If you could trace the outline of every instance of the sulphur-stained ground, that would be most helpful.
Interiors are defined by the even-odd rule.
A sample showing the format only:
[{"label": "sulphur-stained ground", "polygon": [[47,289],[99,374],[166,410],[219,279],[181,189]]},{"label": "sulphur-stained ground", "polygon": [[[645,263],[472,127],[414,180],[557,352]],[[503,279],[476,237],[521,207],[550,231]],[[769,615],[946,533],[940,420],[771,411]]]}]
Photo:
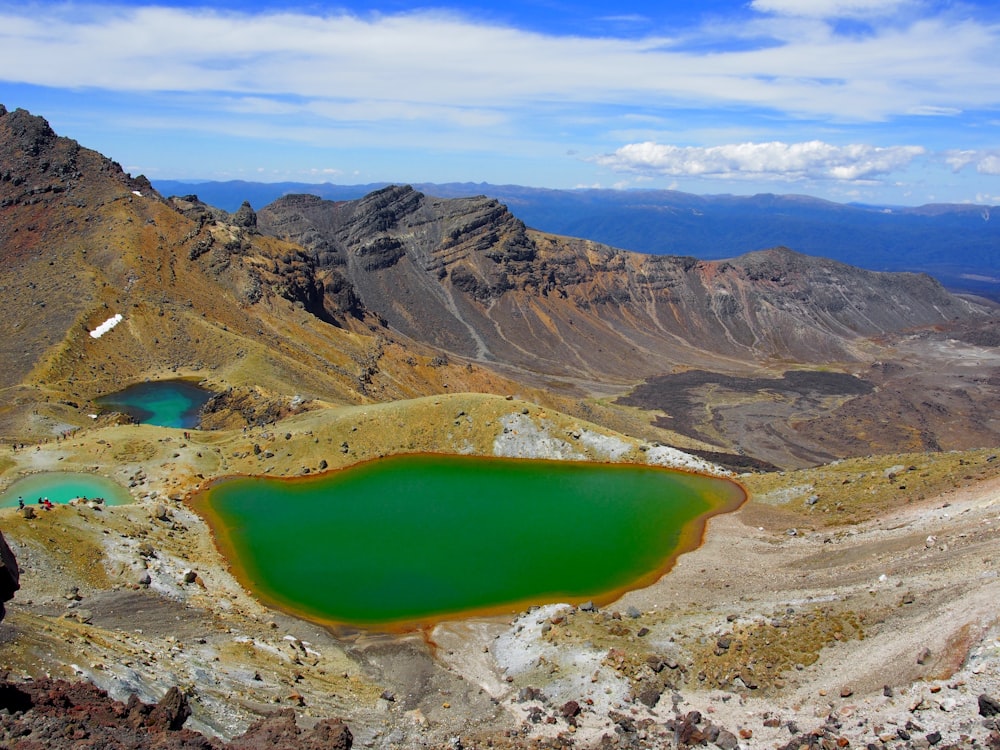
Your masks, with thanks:
[{"label": "sulphur-stained ground", "polygon": [[[344,718],[358,747],[667,747],[699,744],[722,747],[866,746],[875,748],[989,745],[996,724],[990,708],[1000,695],[1000,460],[990,451],[905,455],[847,460],[812,469],[740,477],[752,497],[739,511],[711,519],[701,548],[684,555],[661,581],[601,607],[540,602],[538,607],[493,618],[457,619],[411,633],[379,633],[321,626],[265,607],[239,586],[216,551],[206,525],[187,501],[198,484],[226,474],[256,473],[286,476],[331,469],[389,453],[424,451],[670,463],[679,455],[515,399],[455,394],[402,405],[314,409],[253,430],[184,431],[144,426],[101,424],[43,444],[0,451],[5,485],[27,472],[63,469],[99,471],[130,487],[135,504],[109,508],[61,505],[27,519],[15,508],[0,510],[0,525],[22,568],[21,585],[0,628],[0,664],[12,681],[50,676],[92,681],[115,697],[157,702],[174,685],[187,695],[194,713],[185,726],[225,739],[238,735],[262,714],[291,707],[302,727],[326,717]],[[569,529],[553,531],[553,544],[587,545]]]}]

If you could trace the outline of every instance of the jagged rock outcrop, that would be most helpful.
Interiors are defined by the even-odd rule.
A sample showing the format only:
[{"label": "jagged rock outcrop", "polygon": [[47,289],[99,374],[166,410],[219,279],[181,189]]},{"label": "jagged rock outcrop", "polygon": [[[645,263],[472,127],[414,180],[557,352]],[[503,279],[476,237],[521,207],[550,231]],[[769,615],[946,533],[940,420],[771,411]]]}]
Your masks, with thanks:
[{"label": "jagged rock outcrop", "polygon": [[4,618],[5,612],[4,603],[11,600],[19,587],[19,569],[15,555],[0,532],[0,620]]},{"label": "jagged rock outcrop", "polygon": [[258,238],[256,214],[247,201],[232,215],[202,203],[195,195],[170,198],[171,205],[186,217],[198,222],[198,226],[190,235],[197,238],[188,253],[188,260],[200,262],[206,273],[227,286],[236,286],[242,303],[249,305],[258,303],[268,291],[300,305],[323,320],[326,316],[324,302],[325,286],[316,276],[314,259],[298,247],[269,248]]},{"label": "jagged rock outcrop", "polygon": [[290,415],[313,408],[301,398],[285,398],[264,392],[261,388],[239,387],[227,389],[212,396],[202,409],[201,425],[203,429],[220,429],[241,427],[247,425],[260,425],[271,424]]},{"label": "jagged rock outcrop", "polygon": [[486,198],[442,199],[426,196],[408,187],[392,186],[353,202],[332,202],[305,195],[286,196],[259,211],[260,230],[301,244],[313,253],[319,275],[328,272],[355,291],[360,305],[401,333],[465,356],[507,363],[552,374],[589,377],[624,377],[660,373],[677,364],[705,363],[714,358],[735,358],[752,362],[775,358],[802,361],[851,360],[854,339],[966,317],[982,310],[948,293],[926,275],[875,273],[780,248],[752,253],[726,261],[702,261],[686,257],[641,255],[580,240],[545,235],[528,229],[499,202]]},{"label": "jagged rock outcrop", "polygon": [[250,230],[256,230],[257,222],[256,214],[248,201],[244,201],[240,208],[232,215],[232,224],[239,227]]},{"label": "jagged rock outcrop", "polygon": [[303,730],[296,725],[295,715],[293,709],[284,709],[258,721],[242,735],[234,739],[226,746],[227,750],[350,750],[353,745],[353,736],[347,724],[338,719],[323,718],[308,730]]},{"label": "jagged rock outcrop", "polygon": [[198,733],[182,727],[191,712],[185,695],[173,687],[157,705],[147,705],[133,697],[126,703],[110,699],[104,691],[89,683],[59,680],[43,677],[25,682],[17,682],[6,676],[0,683],[3,706],[8,709],[0,719],[0,744],[7,747],[12,740],[16,747],[28,750],[74,745],[93,747],[114,747],[126,750],[155,747],[168,749],[195,748],[199,750],[213,750],[223,746]]},{"label": "jagged rock outcrop", "polygon": [[[116,186],[145,195],[159,198],[156,192],[145,177],[133,177],[125,173],[119,164],[91,150],[82,147],[74,140],[58,136],[47,121],[22,109],[9,111],[0,103],[0,207],[49,205],[63,200],[66,195],[80,190],[92,172],[97,171]],[[89,199],[108,199],[107,194],[101,195],[73,195],[77,202],[85,202]]]}]

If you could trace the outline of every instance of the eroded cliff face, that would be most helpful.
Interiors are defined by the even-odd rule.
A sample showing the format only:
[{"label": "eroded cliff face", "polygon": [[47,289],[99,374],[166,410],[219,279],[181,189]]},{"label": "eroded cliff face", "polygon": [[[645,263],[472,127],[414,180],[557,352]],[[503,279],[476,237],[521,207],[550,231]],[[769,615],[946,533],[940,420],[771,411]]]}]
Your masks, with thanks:
[{"label": "eroded cliff face", "polygon": [[[304,195],[288,196],[258,212],[261,231],[299,243],[314,253],[322,280],[337,289],[353,288],[359,302],[355,309],[369,310],[399,333],[461,355],[492,359],[488,340],[495,337],[494,332],[476,330],[483,320],[467,320],[469,302],[483,308],[512,288],[511,273],[530,274],[536,251],[523,224],[495,201],[479,198],[445,200],[430,198],[407,187],[389,187],[357,201],[335,203]],[[327,308],[331,318],[343,320],[343,312],[334,305]]]},{"label": "eroded cliff face", "polygon": [[[875,273],[779,248],[752,253],[727,261],[704,262],[688,257],[642,255],[584,241],[530,231],[499,202],[487,198],[441,199],[426,196],[408,187],[389,187],[357,201],[336,203],[305,195],[287,196],[259,211],[260,230],[304,245],[315,257],[319,276],[356,289],[359,306],[379,316],[392,329],[458,354],[566,377],[619,378],[656,374],[677,365],[789,359],[806,362],[841,361],[855,359],[854,340],[910,327],[942,323],[977,313],[977,307],[948,293],[929,276]],[[343,313],[330,306],[326,312],[335,319]]]}]

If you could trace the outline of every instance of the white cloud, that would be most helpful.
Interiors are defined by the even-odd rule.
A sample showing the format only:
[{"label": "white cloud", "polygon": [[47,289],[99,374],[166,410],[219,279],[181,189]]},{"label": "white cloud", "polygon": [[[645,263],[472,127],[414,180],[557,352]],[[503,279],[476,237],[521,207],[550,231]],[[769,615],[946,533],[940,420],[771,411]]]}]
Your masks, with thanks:
[{"label": "white cloud", "polygon": [[1000,176],[1000,153],[993,153],[983,157],[977,165],[977,173]]},{"label": "white cloud", "polygon": [[730,144],[710,147],[686,147],[646,142],[625,145],[614,152],[594,159],[597,163],[617,171],[670,176],[726,178],[762,178],[790,180],[813,179],[844,181],[867,181],[905,168],[917,157],[926,153],[922,147],[914,146],[879,147],[859,144],[836,146],[820,141],[796,143],[771,142]]},{"label": "white cloud", "polygon": [[947,116],[956,116],[961,114],[962,110],[952,107],[945,107],[929,105],[922,105],[911,109],[908,114],[920,116],[936,117]]},{"label": "white cloud", "polygon": [[[476,171],[503,165],[502,180],[517,181],[516,170],[534,170],[533,183],[560,179],[562,184],[648,180],[739,179],[823,181],[826,193],[888,185],[884,178],[920,160],[950,180],[949,167],[988,193],[1000,169],[998,150],[939,152],[947,147],[965,148],[998,128],[987,116],[1000,110],[1000,25],[981,14],[922,0],[752,0],[725,16],[693,10],[707,19],[702,26],[674,27],[660,36],[642,38],[619,29],[628,16],[609,18],[600,37],[530,31],[453,12],[365,14],[312,10],[329,4],[296,4],[290,12],[67,2],[46,4],[46,9],[0,1],[0,89],[36,100],[2,102],[7,106],[29,106],[66,134],[82,139],[88,127],[106,140],[93,142],[121,159],[154,174],[177,170],[178,151],[142,154],[140,140],[166,142],[183,132],[193,143],[224,143],[217,159],[230,159],[249,143],[277,145],[282,153],[320,149],[324,154],[304,157],[296,169],[317,164],[343,164],[343,170],[418,171],[421,157],[436,168]],[[915,146],[830,145],[848,143],[922,143],[934,156]],[[583,164],[580,155],[611,152],[622,144],[631,144]],[[923,168],[918,180],[931,185],[937,177]],[[611,181],[593,163],[618,171]],[[260,163],[256,154],[239,168],[246,170]],[[671,143],[731,145],[696,147],[662,145]],[[461,161],[441,156],[460,153],[474,157]]]},{"label": "white cloud", "polygon": [[978,157],[976,151],[970,150],[952,150],[945,153],[944,156],[946,163],[956,172],[961,170],[970,164],[974,163]]},{"label": "white cloud", "polygon": [[892,21],[862,36],[841,35],[817,18],[833,14],[872,14],[901,4],[871,0],[755,0],[751,7],[763,12],[744,24],[706,26],[682,38],[632,38],[560,36],[483,23],[454,14],[428,12],[364,17],[345,14],[310,15],[303,12],[237,13],[201,9],[55,4],[42,17],[29,6],[0,10],[0,80],[58,88],[78,88],[125,92],[199,93],[222,100],[243,98],[246,106],[261,115],[279,114],[284,104],[266,100],[286,97],[334,112],[353,104],[357,118],[379,121],[389,118],[433,122],[440,117],[461,127],[505,124],[511,113],[528,118],[547,105],[591,112],[606,105],[644,115],[671,112],[677,107],[761,107],[792,115],[846,122],[878,121],[915,112],[937,114],[1000,106],[1000,28],[966,18],[929,17],[913,22]]},{"label": "white cloud", "polygon": [[1000,150],[951,150],[944,153],[944,160],[956,173],[972,165],[978,174],[1000,176]]},{"label": "white cloud", "polygon": [[909,5],[911,0],[754,0],[750,4],[751,8],[759,12],[790,16],[821,18],[850,18],[887,16],[897,12],[901,6]]}]

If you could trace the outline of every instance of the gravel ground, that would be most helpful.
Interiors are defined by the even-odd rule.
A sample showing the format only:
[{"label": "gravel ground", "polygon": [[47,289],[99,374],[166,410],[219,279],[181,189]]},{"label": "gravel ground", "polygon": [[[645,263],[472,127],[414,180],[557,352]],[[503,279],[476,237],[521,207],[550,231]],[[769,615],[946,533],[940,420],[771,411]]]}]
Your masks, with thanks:
[{"label": "gravel ground", "polygon": [[[83,468],[97,456],[116,456],[115,475],[130,478],[139,503],[104,510],[63,506],[29,521],[12,509],[0,510],[0,521],[25,573],[0,630],[0,666],[18,680],[43,675],[90,680],[119,700],[133,694],[154,704],[176,685],[189,697],[193,714],[187,726],[222,738],[238,736],[264,713],[290,707],[303,727],[326,717],[345,718],[359,747],[581,746],[666,747],[700,737],[720,746],[783,747],[804,738],[875,748],[989,745],[996,718],[981,715],[980,695],[1000,699],[1000,545],[1000,478],[988,453],[944,454],[917,466],[915,457],[894,457],[744,479],[754,495],[739,511],[712,519],[699,549],[682,556],[661,580],[602,607],[553,604],[501,617],[458,620],[413,633],[374,633],[327,628],[263,607],[235,583],[201,519],[180,501],[198,473],[241,471],[258,458],[248,448],[263,434],[194,434],[187,443],[168,430],[118,426],[9,456],[25,468]],[[447,415],[454,439],[484,452],[511,432],[531,434],[528,444],[604,460],[630,443],[564,417],[504,400],[438,400],[425,403],[428,420]],[[368,407],[349,411],[327,427],[316,414],[302,415],[270,439],[277,471],[316,461],[346,434],[355,453],[379,450],[369,437],[401,418],[396,410]],[[419,432],[394,435],[408,446]],[[899,491],[904,474],[913,490]],[[628,458],[645,453],[635,444]]]}]

